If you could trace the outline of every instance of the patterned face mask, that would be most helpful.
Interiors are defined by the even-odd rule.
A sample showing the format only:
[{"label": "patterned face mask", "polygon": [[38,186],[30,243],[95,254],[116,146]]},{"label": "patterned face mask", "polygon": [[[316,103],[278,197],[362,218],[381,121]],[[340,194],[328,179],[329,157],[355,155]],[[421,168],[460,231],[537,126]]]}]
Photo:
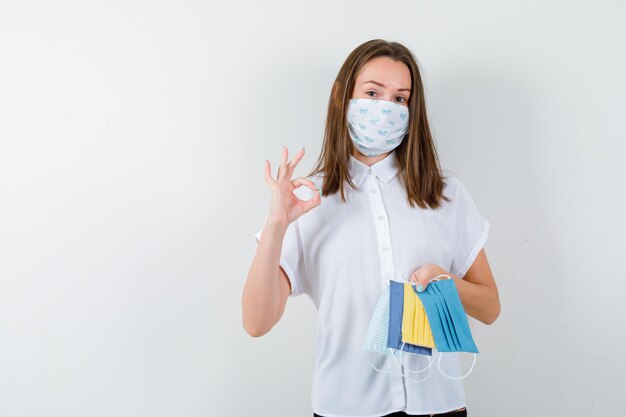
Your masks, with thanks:
[{"label": "patterned face mask", "polygon": [[393,150],[402,142],[408,130],[408,108],[396,102],[374,99],[361,98],[349,100],[347,115],[347,121],[349,133],[353,142],[360,152],[368,156],[374,156]]},{"label": "patterned face mask", "polygon": [[402,357],[405,352],[390,348],[387,345],[389,326],[389,316],[390,288],[388,284],[380,295],[371,318],[369,326],[367,330],[363,345],[363,349],[370,351],[386,355],[393,355],[397,357]]}]

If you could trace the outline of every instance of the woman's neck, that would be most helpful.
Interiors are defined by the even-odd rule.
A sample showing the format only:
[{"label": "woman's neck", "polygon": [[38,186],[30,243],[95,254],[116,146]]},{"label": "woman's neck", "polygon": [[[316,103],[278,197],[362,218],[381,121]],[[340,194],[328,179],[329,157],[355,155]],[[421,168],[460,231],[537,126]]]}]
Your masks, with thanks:
[{"label": "woman's neck", "polygon": [[373,156],[367,156],[363,154],[357,150],[355,150],[352,155],[361,162],[369,166],[371,166],[374,164],[387,157],[392,151],[384,153],[379,155]]}]

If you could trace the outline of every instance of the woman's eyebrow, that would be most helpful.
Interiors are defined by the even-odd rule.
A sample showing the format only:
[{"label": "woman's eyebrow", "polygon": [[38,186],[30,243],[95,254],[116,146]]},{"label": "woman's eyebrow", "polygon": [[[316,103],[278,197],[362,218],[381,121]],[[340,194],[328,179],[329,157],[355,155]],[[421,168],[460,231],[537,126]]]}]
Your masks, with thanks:
[{"label": "woman's eyebrow", "polygon": [[[373,80],[369,80],[364,82],[363,83],[363,84],[368,83],[372,83],[382,87],[385,87],[385,85]],[[401,88],[403,89],[399,89],[398,91],[411,91],[410,88]]]}]

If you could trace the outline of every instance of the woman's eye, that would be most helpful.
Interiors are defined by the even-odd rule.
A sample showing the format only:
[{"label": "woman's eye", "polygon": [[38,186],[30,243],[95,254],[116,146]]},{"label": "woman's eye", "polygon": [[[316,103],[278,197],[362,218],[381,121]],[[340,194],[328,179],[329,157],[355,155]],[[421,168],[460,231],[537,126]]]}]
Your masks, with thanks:
[{"label": "woman's eye", "polygon": [[369,95],[369,93],[376,94],[374,91],[368,91],[364,94]]},{"label": "woman's eye", "polygon": [[406,100],[404,97],[398,97],[399,101],[403,103],[407,101]]}]

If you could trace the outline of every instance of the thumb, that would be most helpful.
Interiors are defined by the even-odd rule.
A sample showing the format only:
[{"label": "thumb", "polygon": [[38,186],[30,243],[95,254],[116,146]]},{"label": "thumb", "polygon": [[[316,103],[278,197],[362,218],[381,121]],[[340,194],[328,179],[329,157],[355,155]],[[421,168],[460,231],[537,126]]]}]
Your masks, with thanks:
[{"label": "thumb", "polygon": [[428,280],[427,278],[422,276],[421,271],[422,270],[418,269],[412,275],[410,280],[416,284],[416,288],[418,292],[424,292],[428,284]]}]

